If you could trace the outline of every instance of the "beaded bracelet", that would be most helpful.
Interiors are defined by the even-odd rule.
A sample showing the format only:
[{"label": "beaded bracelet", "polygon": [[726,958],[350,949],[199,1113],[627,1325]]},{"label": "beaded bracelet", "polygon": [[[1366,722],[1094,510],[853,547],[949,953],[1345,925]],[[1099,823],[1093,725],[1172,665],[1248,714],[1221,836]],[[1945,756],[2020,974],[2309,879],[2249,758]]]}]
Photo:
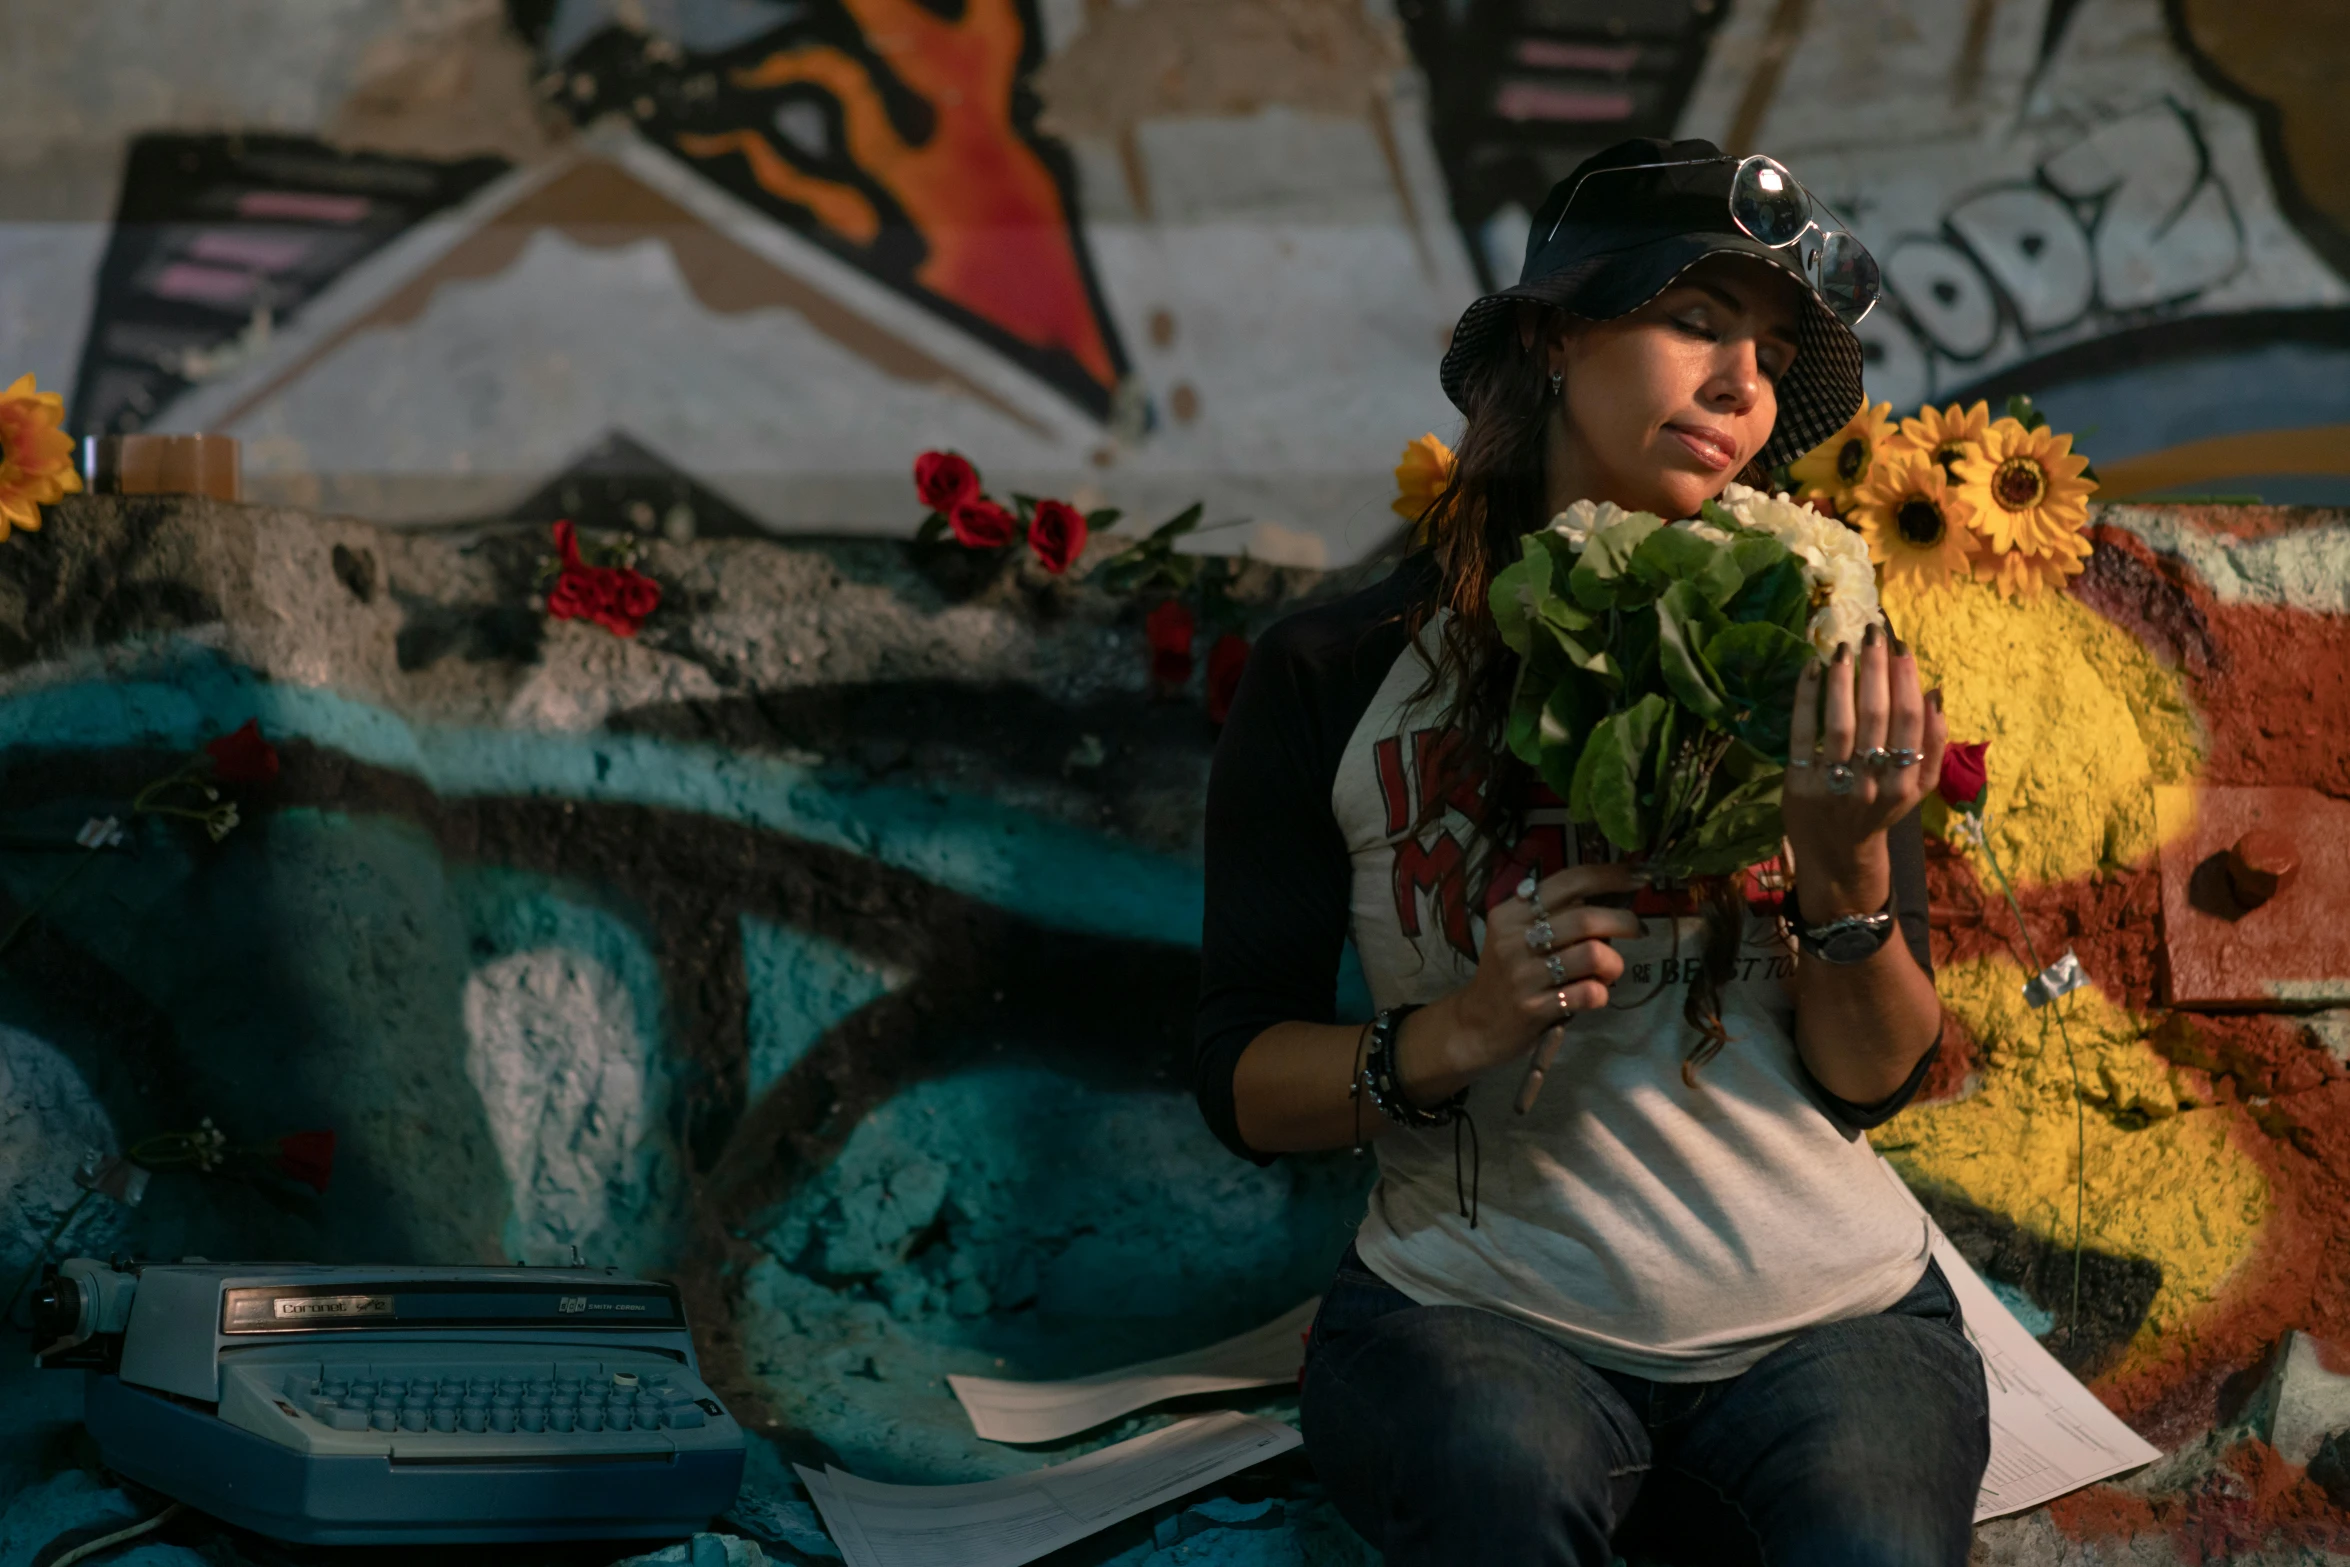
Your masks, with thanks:
[{"label": "beaded bracelet", "polygon": [[1402,1093],[1397,1073],[1397,1057],[1402,1021],[1419,1007],[1407,1005],[1378,1012],[1371,1026],[1370,1046],[1360,1081],[1363,1092],[1388,1120],[1406,1127],[1421,1129],[1444,1127],[1461,1118],[1468,1090],[1462,1089],[1436,1107],[1425,1109],[1412,1105]]}]

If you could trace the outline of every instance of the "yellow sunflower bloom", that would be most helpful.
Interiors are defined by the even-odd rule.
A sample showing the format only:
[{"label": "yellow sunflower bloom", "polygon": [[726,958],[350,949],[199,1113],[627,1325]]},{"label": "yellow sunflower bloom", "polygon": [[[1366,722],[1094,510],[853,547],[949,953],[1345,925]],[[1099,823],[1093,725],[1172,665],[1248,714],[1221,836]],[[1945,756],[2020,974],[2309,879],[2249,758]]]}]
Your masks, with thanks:
[{"label": "yellow sunflower bloom", "polygon": [[1977,452],[1990,427],[1987,401],[1980,400],[1967,409],[1955,404],[1939,410],[1926,405],[1917,415],[1901,420],[1898,430],[1903,443],[1929,454],[1951,480],[1957,481],[1956,462]]},{"label": "yellow sunflower bloom", "polygon": [[2014,418],[2001,418],[1986,431],[1977,454],[1961,458],[1955,465],[1963,492],[1974,511],[1974,526],[1991,548],[1994,557],[1978,562],[1978,570],[2011,596],[2025,595],[2079,573],[2091,549],[2081,532],[2086,522],[2087,498],[2096,485],[2082,476],[2089,462],[2070,451],[2071,437],[2043,428],[2030,430]]},{"label": "yellow sunflower bloom", "polygon": [[1790,465],[1789,473],[1799,500],[1828,500],[1841,516],[1849,510],[1855,488],[1868,477],[1877,454],[1895,441],[1897,435],[1889,419],[1890,403],[1863,406],[1848,424],[1825,442]]},{"label": "yellow sunflower bloom", "polygon": [[1450,480],[1454,466],[1454,453],[1436,435],[1428,433],[1410,443],[1403,449],[1394,473],[1398,494],[1390,508],[1408,521],[1418,522]]},{"label": "yellow sunflower bloom", "polygon": [[59,427],[64,412],[61,394],[36,392],[34,375],[26,374],[0,393],[0,538],[12,528],[37,532],[41,522],[39,507],[81,490],[82,480],[72,464],[73,442]]},{"label": "yellow sunflower bloom", "polygon": [[1971,527],[1973,507],[1928,451],[1897,448],[1886,451],[1854,493],[1851,518],[1867,543],[1872,561],[1880,565],[1888,588],[1899,582],[1913,588],[1933,588],[1972,576],[1982,545]]}]

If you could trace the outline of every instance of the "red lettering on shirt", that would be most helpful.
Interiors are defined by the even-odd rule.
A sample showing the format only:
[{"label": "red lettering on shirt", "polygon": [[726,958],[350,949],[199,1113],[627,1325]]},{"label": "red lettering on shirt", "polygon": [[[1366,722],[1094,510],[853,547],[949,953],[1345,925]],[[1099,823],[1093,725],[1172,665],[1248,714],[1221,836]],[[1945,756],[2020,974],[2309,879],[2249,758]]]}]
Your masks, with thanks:
[{"label": "red lettering on shirt", "polygon": [[1411,803],[1402,761],[1401,736],[1389,736],[1376,742],[1373,749],[1375,767],[1386,814],[1386,830],[1390,837],[1407,831],[1412,819]]},{"label": "red lettering on shirt", "polygon": [[1404,935],[1415,939],[1420,935],[1419,900],[1422,892],[1433,893],[1442,930],[1449,944],[1472,961],[1477,957],[1464,893],[1463,847],[1450,831],[1439,833],[1427,846],[1409,838],[1395,845],[1392,880],[1398,921]]}]

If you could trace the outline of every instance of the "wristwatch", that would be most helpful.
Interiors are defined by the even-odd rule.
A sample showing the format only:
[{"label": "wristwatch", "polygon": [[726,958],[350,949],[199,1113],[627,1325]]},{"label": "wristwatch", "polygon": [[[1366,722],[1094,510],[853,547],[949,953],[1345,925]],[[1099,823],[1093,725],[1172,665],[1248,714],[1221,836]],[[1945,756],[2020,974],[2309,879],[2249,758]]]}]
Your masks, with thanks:
[{"label": "wristwatch", "polygon": [[1890,897],[1886,907],[1878,913],[1845,915],[1815,926],[1792,920],[1791,924],[1800,953],[1831,965],[1850,965],[1868,961],[1885,944],[1895,924]]}]

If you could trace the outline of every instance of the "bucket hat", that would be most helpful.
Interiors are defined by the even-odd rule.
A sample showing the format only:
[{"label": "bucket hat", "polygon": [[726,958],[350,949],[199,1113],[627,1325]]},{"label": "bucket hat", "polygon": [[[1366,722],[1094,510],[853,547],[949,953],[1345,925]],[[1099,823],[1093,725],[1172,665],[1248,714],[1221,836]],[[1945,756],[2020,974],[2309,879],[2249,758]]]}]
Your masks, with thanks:
[{"label": "bucket hat", "polygon": [[[1802,239],[1773,246],[1742,229],[1732,214],[1732,189],[1744,165],[1704,139],[1623,141],[1588,159],[1552,188],[1533,220],[1518,283],[1472,302],[1459,320],[1439,371],[1447,397],[1466,414],[1473,381],[1509,337],[1519,300],[1553,305],[1588,320],[1613,320],[1646,304],[1690,267],[1714,254],[1743,254],[1775,267],[1801,285],[1804,306],[1797,324],[1797,358],[1776,384],[1778,413],[1772,436],[1757,456],[1767,467],[1787,462],[1813,449],[1845,424],[1864,403],[1860,341],[1831,305],[1815,272],[1820,249]],[[1875,263],[1852,241],[1865,270],[1866,300],[1875,298]],[[1852,290],[1845,288],[1839,302],[1852,313]]]}]

